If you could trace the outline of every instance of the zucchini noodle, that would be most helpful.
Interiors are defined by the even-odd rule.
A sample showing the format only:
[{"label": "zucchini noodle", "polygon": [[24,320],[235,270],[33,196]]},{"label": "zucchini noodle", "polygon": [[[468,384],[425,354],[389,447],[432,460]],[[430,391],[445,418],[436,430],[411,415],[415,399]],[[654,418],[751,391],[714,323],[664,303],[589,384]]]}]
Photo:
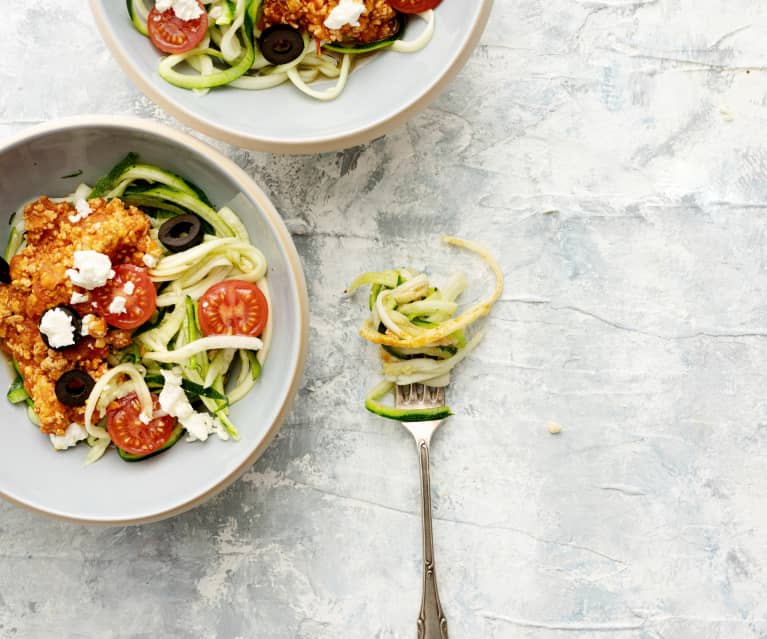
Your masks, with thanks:
[{"label": "zucchini noodle", "polygon": [[397,39],[392,46],[392,50],[401,53],[412,53],[424,48],[432,39],[435,27],[435,17],[433,9],[416,15],[426,22],[426,27],[420,35],[412,40]]},{"label": "zucchini noodle", "polygon": [[220,349],[234,349],[259,350],[263,344],[259,338],[230,335],[222,335],[201,338],[176,349],[167,351],[145,352],[142,358],[164,363],[181,363],[187,360],[193,355],[204,351]]},{"label": "zucchini noodle", "polygon": [[454,317],[458,309],[457,299],[468,286],[468,279],[461,272],[451,276],[442,288],[433,287],[427,276],[407,269],[363,273],[355,279],[347,291],[350,295],[361,286],[370,286],[369,305],[371,313],[360,328],[360,334],[364,339],[381,346],[380,354],[383,380],[368,392],[365,401],[366,408],[379,415],[403,421],[440,419],[450,414],[448,406],[437,409],[402,409],[384,405],[380,399],[393,391],[395,385],[422,384],[434,387],[449,385],[451,371],[476,348],[484,334],[480,330],[468,339],[464,331],[480,318],[487,315],[503,290],[503,277],[499,265],[485,248],[467,240],[447,236],[442,238],[446,243],[467,249],[481,256],[495,276],[495,288],[487,298]]},{"label": "zucchini noodle", "polygon": [[323,91],[314,90],[305,83],[296,69],[291,69],[287,71],[287,75],[296,87],[311,97],[324,101],[335,99],[344,90],[348,78],[351,66],[351,54],[343,54],[339,77],[335,85],[332,87]]},{"label": "zucchini noodle", "polygon": [[473,322],[489,313],[492,306],[502,292],[503,286],[503,275],[495,259],[481,246],[472,242],[453,237],[445,236],[443,241],[475,252],[484,259],[495,275],[495,288],[489,297],[468,309],[458,316],[443,322],[436,326],[424,329],[411,323],[408,327],[412,336],[408,337],[401,337],[401,332],[393,335],[379,333],[371,319],[366,320],[360,330],[360,335],[365,339],[374,343],[396,347],[414,348],[442,342],[452,334],[463,329]]},{"label": "zucchini noodle", "polygon": [[153,410],[150,392],[139,369],[134,365],[125,363],[108,370],[97,382],[87,399],[83,425],[90,435],[98,439],[110,439],[109,435],[105,429],[92,423],[92,419],[101,395],[112,381],[124,376],[128,376],[134,385],[133,391],[137,393],[141,406],[141,413],[146,417],[151,417]]},{"label": "zucchini noodle", "polygon": [[[399,13],[397,18],[402,26],[398,34],[377,42],[358,44],[316,41],[307,31],[302,32],[303,50],[296,58],[285,64],[272,64],[262,54],[259,48],[259,24],[265,0],[238,0],[234,3],[220,0],[201,0],[208,14],[208,31],[200,43],[189,51],[167,55],[158,63],[158,74],[169,83],[204,95],[212,88],[224,85],[246,90],[265,90],[289,82],[305,95],[318,100],[327,101],[337,98],[345,88],[356,59],[365,57],[380,49],[388,48],[399,53],[413,53],[427,46],[433,36],[435,28],[435,17],[433,9],[407,17]],[[149,36],[147,22],[154,0],[127,0],[128,12],[133,25],[142,35]],[[402,37],[406,20],[414,19],[417,15],[426,25],[416,37],[409,39]],[[309,84],[335,79],[335,83],[327,88],[314,88]]]}]

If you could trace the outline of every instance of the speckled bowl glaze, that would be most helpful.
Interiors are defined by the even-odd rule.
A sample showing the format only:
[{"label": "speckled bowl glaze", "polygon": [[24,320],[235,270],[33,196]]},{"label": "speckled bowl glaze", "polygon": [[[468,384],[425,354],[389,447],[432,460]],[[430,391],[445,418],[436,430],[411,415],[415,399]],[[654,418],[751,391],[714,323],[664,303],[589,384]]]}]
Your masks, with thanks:
[{"label": "speckled bowl glaze", "polygon": [[265,91],[250,91],[225,87],[216,89],[203,97],[168,84],[156,73],[160,55],[147,39],[134,29],[127,14],[125,3],[112,0],[90,0],[91,7],[101,33],[115,57],[136,85],[148,96],[174,117],[205,134],[245,148],[280,153],[312,153],[339,149],[366,142],[403,123],[429,104],[461,69],[479,40],[491,10],[492,0],[445,0],[436,9],[436,26],[433,39],[426,48],[415,53],[381,52],[352,74],[342,95],[330,102],[321,102],[306,96],[289,83]]},{"label": "speckled bowl glaze", "polygon": [[[240,442],[223,442],[213,438],[204,443],[181,443],[166,453],[140,463],[125,463],[112,450],[94,465],[83,467],[86,451],[82,446],[56,453],[47,438],[28,422],[23,409],[0,399],[0,496],[46,514],[78,522],[112,524],[136,523],[164,518],[193,507],[231,483],[254,462],[277,432],[299,387],[304,368],[308,336],[308,304],[304,275],[292,240],[278,213],[260,188],[234,163],[198,140],[167,127],[141,119],[91,116],[66,119],[32,128],[0,145],[0,195],[6,219],[0,235],[3,247],[7,241],[9,212],[28,200],[44,194],[58,197],[71,192],[81,182],[91,183],[131,150],[144,160],[188,177],[206,191],[212,202],[220,207],[239,195],[236,206],[256,245],[266,254],[275,328],[274,337],[261,379],[248,396],[232,408],[232,418],[241,432]],[[0,388],[7,388],[11,380],[11,367],[4,362],[0,367]],[[82,174],[74,178],[61,177],[81,170]]]}]

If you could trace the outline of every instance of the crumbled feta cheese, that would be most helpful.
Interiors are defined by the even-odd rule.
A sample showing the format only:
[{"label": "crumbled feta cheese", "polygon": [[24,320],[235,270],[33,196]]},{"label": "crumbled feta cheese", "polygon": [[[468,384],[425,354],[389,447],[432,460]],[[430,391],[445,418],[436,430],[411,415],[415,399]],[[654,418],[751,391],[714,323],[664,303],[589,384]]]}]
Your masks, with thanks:
[{"label": "crumbled feta cheese", "polygon": [[140,412],[138,417],[140,422],[144,424],[149,424],[152,420],[152,416],[148,415],[143,412]]},{"label": "crumbled feta cheese", "polygon": [[75,203],[77,214],[68,216],[71,223],[76,223],[86,218],[93,213],[93,212],[88,203],[88,202],[83,199],[78,199]]},{"label": "crumbled feta cheese", "polygon": [[74,337],[75,330],[70,315],[60,308],[53,308],[46,311],[42,316],[39,326],[40,331],[46,335],[49,345],[53,348],[60,348],[75,344]]},{"label": "crumbled feta cheese", "polygon": [[86,302],[90,299],[88,296],[82,293],[76,291],[72,293],[70,300],[70,304],[78,304]]},{"label": "crumbled feta cheese", "polygon": [[218,422],[211,415],[194,411],[181,385],[181,377],[177,372],[163,369],[162,373],[165,379],[165,383],[159,395],[159,402],[162,409],[170,415],[176,417],[188,432],[187,441],[199,440],[204,442],[210,434],[215,433],[222,439],[228,439],[228,435]]},{"label": "crumbled feta cheese", "polygon": [[90,334],[89,329],[89,325],[92,320],[96,319],[96,316],[92,314],[86,314],[81,321],[81,336],[87,336]]},{"label": "crumbled feta cheese", "polygon": [[133,282],[129,281],[125,283],[123,287],[123,291],[128,295],[132,295],[134,293],[135,289],[135,285]]},{"label": "crumbled feta cheese", "polygon": [[115,273],[111,268],[111,262],[108,256],[98,252],[90,250],[74,251],[74,268],[66,271],[67,275],[74,285],[90,290],[97,288],[106,284],[107,280],[113,278]]},{"label": "crumbled feta cheese", "polygon": [[332,10],[324,22],[324,25],[329,29],[335,30],[347,25],[355,27],[359,26],[359,18],[365,11],[365,3],[355,0],[340,0],[339,4]]},{"label": "crumbled feta cheese", "polygon": [[122,314],[126,312],[126,298],[120,295],[116,295],[111,302],[108,309],[110,313],[115,314]]},{"label": "crumbled feta cheese", "polygon": [[192,20],[198,18],[205,12],[196,0],[157,0],[155,7],[158,11],[163,12],[172,8],[176,17],[182,20]]},{"label": "crumbled feta cheese", "polygon": [[142,260],[145,265],[150,268],[156,267],[157,263],[157,259],[153,256],[147,253],[143,256]]},{"label": "crumbled feta cheese", "polygon": [[50,434],[50,439],[54,448],[57,450],[64,450],[76,445],[78,442],[87,438],[88,434],[85,428],[79,424],[75,423],[71,423],[68,427],[63,435]]},{"label": "crumbled feta cheese", "polygon": [[194,441],[196,440],[205,441],[211,433],[217,433],[223,439],[227,438],[225,433],[210,414],[205,413],[193,412],[190,416],[179,420],[188,432],[187,441]]},{"label": "crumbled feta cheese", "polygon": [[172,371],[164,370],[162,372],[165,382],[159,396],[160,407],[169,414],[180,419],[189,417],[194,411],[181,385],[181,376]]}]

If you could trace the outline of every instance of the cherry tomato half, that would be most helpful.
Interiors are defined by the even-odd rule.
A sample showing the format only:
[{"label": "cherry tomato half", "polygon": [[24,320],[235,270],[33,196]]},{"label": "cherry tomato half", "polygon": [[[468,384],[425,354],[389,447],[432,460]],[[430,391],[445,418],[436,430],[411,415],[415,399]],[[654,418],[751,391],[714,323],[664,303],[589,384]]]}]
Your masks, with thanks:
[{"label": "cherry tomato half", "polygon": [[[140,420],[141,406],[137,394],[133,392],[113,402],[107,410],[107,430],[114,444],[123,450],[134,455],[147,455],[160,449],[170,438],[176,423],[176,418],[169,415],[154,418],[146,424]],[[155,412],[160,410],[159,398],[152,393],[153,407]]]},{"label": "cherry tomato half", "polygon": [[201,297],[198,304],[198,318],[201,330],[206,335],[232,335],[259,336],[265,328],[268,317],[268,303],[263,293],[255,284],[240,280],[226,280],[211,286]]},{"label": "cherry tomato half", "polygon": [[408,14],[420,13],[434,8],[440,4],[441,0],[389,0],[388,3],[394,10]]},{"label": "cherry tomato half", "polygon": [[208,16],[202,4],[198,1],[202,13],[197,19],[183,20],[177,17],[172,7],[164,12],[157,11],[156,7],[151,9],[148,18],[148,31],[151,42],[161,51],[172,54],[181,53],[188,51],[196,47],[204,38],[208,28]]},{"label": "cherry tomato half", "polygon": [[[156,309],[156,293],[153,283],[143,268],[128,264],[121,264],[114,267],[115,276],[103,286],[96,289],[92,293],[91,298],[96,304],[99,314],[112,326],[123,329],[134,329],[140,326],[150,318]],[[110,311],[110,307],[117,296],[125,298],[125,312]]]}]

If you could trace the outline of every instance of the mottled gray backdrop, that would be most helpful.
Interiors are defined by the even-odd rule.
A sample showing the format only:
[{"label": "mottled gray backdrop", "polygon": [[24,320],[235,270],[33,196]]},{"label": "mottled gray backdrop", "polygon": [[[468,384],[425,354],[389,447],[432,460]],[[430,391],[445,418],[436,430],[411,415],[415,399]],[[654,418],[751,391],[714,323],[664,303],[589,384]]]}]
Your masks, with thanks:
[{"label": "mottled gray backdrop", "polygon": [[[242,480],[203,507],[164,523],[121,529],[87,528],[50,521],[6,503],[0,504],[0,638],[412,639],[420,592],[420,528],[415,450],[403,430],[362,410],[362,396],[374,379],[375,351],[355,336],[364,301],[343,298],[343,288],[359,271],[405,263],[449,272],[455,253],[439,247],[443,231],[484,242],[499,256],[508,282],[480,349],[456,373],[449,397],[456,413],[435,441],[433,456],[435,535],[441,591],[453,639],[765,639],[767,635],[767,529],[763,503],[767,488],[767,371],[767,135],[767,4],[751,0],[498,0],[482,43],[456,81],[428,110],[386,137],[342,153],[286,158],[216,144],[261,183],[289,225],[305,265],[312,307],[310,357],[298,403],[274,443]],[[84,0],[38,0],[5,11],[0,49],[0,138],[53,117],[91,112],[135,114],[179,125],[147,100],[126,79],[100,40]],[[477,287],[487,275],[479,269],[469,272]],[[561,435],[549,434],[547,423],[561,424]]]}]

